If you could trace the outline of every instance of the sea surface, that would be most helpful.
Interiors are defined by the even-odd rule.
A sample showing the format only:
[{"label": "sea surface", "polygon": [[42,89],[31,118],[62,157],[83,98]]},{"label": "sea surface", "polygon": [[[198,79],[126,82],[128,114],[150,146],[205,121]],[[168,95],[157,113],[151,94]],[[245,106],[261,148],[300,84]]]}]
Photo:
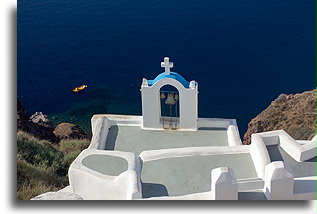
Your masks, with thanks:
[{"label": "sea surface", "polygon": [[[164,56],[169,56],[174,63],[173,71],[177,72],[189,81],[194,79],[199,85],[199,117],[236,118],[242,136],[246,130],[248,122],[263,110],[281,93],[297,93],[315,88],[315,0],[295,0],[280,1],[272,0],[186,0],[176,1],[160,0],[85,0],[18,0],[17,21],[17,95],[30,116],[37,110],[49,115],[54,122],[70,122],[77,123],[87,130],[90,130],[90,118],[95,113],[110,113],[134,115],[141,115],[141,104],[140,89],[142,78],[153,79],[164,70],[159,66]],[[82,93],[73,93],[72,88],[86,83],[89,87]]]}]

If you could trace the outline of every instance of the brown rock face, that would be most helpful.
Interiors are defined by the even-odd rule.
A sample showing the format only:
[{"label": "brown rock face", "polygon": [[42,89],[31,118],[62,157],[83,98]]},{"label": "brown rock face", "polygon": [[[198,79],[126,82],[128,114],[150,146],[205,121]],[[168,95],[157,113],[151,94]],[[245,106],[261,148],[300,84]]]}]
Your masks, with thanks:
[{"label": "brown rock face", "polygon": [[312,138],[316,133],[316,88],[314,90],[296,94],[289,94],[291,95],[282,94],[270,104],[267,108],[251,121],[248,125],[248,129],[244,136],[243,144],[251,144],[251,134],[261,132],[276,130],[283,130],[285,131],[296,140],[307,140]]},{"label": "brown rock face", "polygon": [[53,127],[35,123],[31,121],[29,117],[25,112],[22,105],[18,100],[17,103],[17,129],[31,134],[34,136],[40,138],[38,139],[48,140],[54,143],[58,143],[59,139],[54,135],[53,131]]},{"label": "brown rock face", "polygon": [[58,138],[63,139],[87,139],[88,137],[89,136],[85,133],[83,129],[82,129],[78,126],[73,124],[67,123],[62,123],[58,125],[57,125],[54,131],[54,133]]}]

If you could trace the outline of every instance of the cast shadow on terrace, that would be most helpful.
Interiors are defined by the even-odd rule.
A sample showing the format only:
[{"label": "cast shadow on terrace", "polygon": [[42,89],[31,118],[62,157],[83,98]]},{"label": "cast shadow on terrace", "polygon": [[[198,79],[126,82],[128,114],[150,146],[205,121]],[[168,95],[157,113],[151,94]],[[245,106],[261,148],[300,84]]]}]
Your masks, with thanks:
[{"label": "cast shadow on terrace", "polygon": [[167,189],[164,185],[160,184],[152,183],[142,183],[142,194],[143,198],[160,197],[165,196],[169,196],[168,193]]}]

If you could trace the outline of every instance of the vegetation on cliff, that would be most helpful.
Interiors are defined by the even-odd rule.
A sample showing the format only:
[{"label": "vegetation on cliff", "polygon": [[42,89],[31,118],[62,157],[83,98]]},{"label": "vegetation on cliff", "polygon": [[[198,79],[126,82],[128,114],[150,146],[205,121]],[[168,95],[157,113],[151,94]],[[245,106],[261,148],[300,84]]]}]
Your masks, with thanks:
[{"label": "vegetation on cliff", "polygon": [[52,142],[45,140],[41,140],[25,132],[19,131],[17,133],[17,199],[22,200],[28,200],[42,193],[50,191],[56,191],[68,185],[68,179],[67,175],[69,166],[82,150],[88,147],[90,142],[86,139],[80,140],[63,140],[58,144],[53,144]]},{"label": "vegetation on cliff", "polygon": [[42,114],[40,111],[29,117],[26,113],[21,103],[17,100],[17,187],[17,198],[21,200],[27,200],[45,192],[52,191],[56,191],[68,185],[68,179],[67,174],[70,165],[83,149],[87,148],[90,142],[89,137],[80,127],[73,124],[64,123],[60,124],[55,127],[51,124],[47,116]]}]

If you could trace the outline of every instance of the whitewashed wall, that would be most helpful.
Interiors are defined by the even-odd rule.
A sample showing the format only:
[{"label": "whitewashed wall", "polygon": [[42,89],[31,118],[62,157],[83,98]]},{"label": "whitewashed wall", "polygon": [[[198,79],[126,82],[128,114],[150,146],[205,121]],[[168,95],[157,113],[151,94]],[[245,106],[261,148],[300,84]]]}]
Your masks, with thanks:
[{"label": "whitewashed wall", "polygon": [[[142,198],[142,190],[140,177],[141,173],[141,163],[138,158],[132,153],[128,152],[110,151],[91,149],[87,149],[82,151],[78,157],[74,161],[71,165],[68,172],[69,178],[70,186],[69,190],[74,193],[80,196],[85,200],[130,200],[135,199]],[[82,160],[90,155],[104,155],[118,157],[122,158],[126,160],[128,164],[128,169],[117,176],[111,176],[106,174],[102,174],[95,170],[91,169],[87,167],[82,164]]]},{"label": "whitewashed wall", "polygon": [[179,92],[179,97],[180,119],[179,126],[180,130],[197,130],[198,108],[198,85],[196,84],[191,88],[185,88],[181,83],[174,79],[170,78],[165,78],[158,81],[152,86],[148,86],[147,81],[143,81],[141,88],[142,102],[142,107],[143,123],[142,128],[147,129],[162,129],[164,125],[160,123],[161,112],[160,101],[160,90],[163,86],[168,85],[174,86]]}]

